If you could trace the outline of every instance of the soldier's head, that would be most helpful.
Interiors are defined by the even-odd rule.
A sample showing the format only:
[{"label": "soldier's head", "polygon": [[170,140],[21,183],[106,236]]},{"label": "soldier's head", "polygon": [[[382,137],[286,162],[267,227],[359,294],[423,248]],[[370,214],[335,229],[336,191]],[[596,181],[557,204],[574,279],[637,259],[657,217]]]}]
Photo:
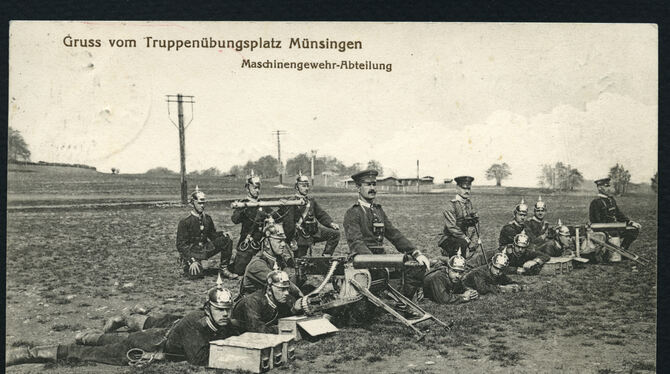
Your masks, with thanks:
[{"label": "soldier's head", "polygon": [[542,201],[541,195],[540,197],[539,195],[538,200],[535,204],[534,209],[534,214],[537,218],[541,220],[545,218],[546,212],[546,206],[544,201]]},{"label": "soldier's head", "polygon": [[271,216],[265,220],[263,229],[264,237],[264,250],[271,252],[272,255],[276,256],[280,256],[286,247],[286,236],[284,232],[283,227],[281,224],[275,222],[273,218]]},{"label": "soldier's head", "polygon": [[561,220],[559,218],[558,222],[558,226],[556,229],[556,238],[558,242],[563,246],[561,247],[566,247],[570,245],[571,243],[571,236],[570,231],[568,227],[562,224]]},{"label": "soldier's head", "polygon": [[259,195],[261,186],[261,178],[255,175],[253,169],[250,174],[246,177],[245,188],[249,196],[255,199],[257,199]]},{"label": "soldier's head", "polygon": [[204,307],[207,316],[214,325],[216,327],[221,327],[230,323],[230,315],[233,304],[233,298],[231,292],[224,287],[220,275],[218,276],[217,282],[217,286],[208,290],[207,300]]},{"label": "soldier's head", "polygon": [[454,180],[457,186],[457,193],[463,198],[469,198],[471,193],[471,186],[474,178],[470,176],[461,176],[454,178]]},{"label": "soldier's head", "polygon": [[490,266],[489,266],[491,273],[495,276],[500,275],[509,264],[509,260],[508,256],[504,253],[500,252],[501,253],[497,253],[492,257]]},{"label": "soldier's head", "polygon": [[275,269],[268,274],[267,279],[267,290],[268,296],[272,297],[277,303],[283,304],[287,303],[289,294],[290,284],[289,277],[287,273],[279,269],[275,262]]},{"label": "soldier's head", "polygon": [[309,180],[307,176],[302,175],[301,171],[298,176],[296,178],[295,188],[299,194],[306,197],[310,189],[310,184]]},{"label": "soldier's head", "polygon": [[594,181],[597,187],[599,193],[609,196],[610,196],[614,193],[614,189],[611,185],[611,178],[607,177],[606,178],[602,178]]},{"label": "soldier's head", "polygon": [[522,232],[518,234],[514,237],[513,250],[515,254],[519,254],[524,253],[527,249],[530,243],[530,239],[526,233],[525,234],[525,230],[522,231]]},{"label": "soldier's head", "polygon": [[456,255],[449,258],[447,265],[447,272],[449,279],[453,282],[460,282],[465,273],[466,269],[466,263],[465,259],[461,254],[461,250],[460,247]]},{"label": "soldier's head", "polygon": [[359,196],[368,201],[372,201],[376,196],[376,178],[378,175],[378,171],[369,169],[355,174],[351,176],[358,188]]},{"label": "soldier's head", "polygon": [[206,197],[205,193],[200,190],[196,184],[196,187],[194,191],[190,196],[189,200],[191,205],[196,212],[200,214],[204,211],[206,201]]},{"label": "soldier's head", "polygon": [[519,204],[517,204],[514,210],[514,219],[518,224],[522,224],[525,222],[528,212],[528,207],[527,205],[522,198]]}]

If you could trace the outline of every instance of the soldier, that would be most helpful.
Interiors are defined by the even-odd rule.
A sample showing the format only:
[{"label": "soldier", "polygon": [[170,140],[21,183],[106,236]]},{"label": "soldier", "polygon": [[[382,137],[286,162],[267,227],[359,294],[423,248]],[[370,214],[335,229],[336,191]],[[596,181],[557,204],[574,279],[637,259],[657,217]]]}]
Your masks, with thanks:
[{"label": "soldier", "polygon": [[265,286],[244,297],[236,303],[232,313],[232,317],[241,332],[278,333],[277,326],[277,321],[281,318],[297,314],[302,311],[301,303],[302,299],[297,300],[289,293],[292,286],[287,273],[277,269],[268,273]]},{"label": "soldier", "polygon": [[522,198],[520,203],[515,207],[514,212],[514,219],[502,227],[499,238],[499,245],[501,248],[508,245],[513,243],[515,236],[522,232],[525,228],[525,222],[528,211],[528,207]]},{"label": "soldier", "polygon": [[561,220],[559,219],[555,234],[552,238],[535,247],[537,251],[542,252],[552,257],[574,256],[574,253],[572,249],[573,245],[569,228],[561,223]]},{"label": "soldier", "polygon": [[[409,254],[429,271],[430,265],[428,258],[421,253],[399,230],[394,227],[379,204],[373,203],[376,196],[376,178],[379,173],[375,170],[366,170],[351,176],[358,188],[359,196],[358,200],[345,214],[343,224],[351,257],[357,254],[384,254],[383,239],[388,239],[398,251]],[[424,271],[422,267],[416,267],[406,273],[406,282],[401,292],[411,300],[418,288],[422,286]]]},{"label": "soldier", "polygon": [[509,257],[504,253],[496,253],[491,259],[490,265],[482,265],[468,272],[463,279],[464,286],[474,289],[481,295],[489,293],[497,293],[518,292],[522,290],[523,286],[511,280],[505,273],[506,270],[509,265]]},{"label": "soldier", "polygon": [[441,266],[437,266],[427,273],[423,282],[423,290],[424,296],[439,304],[457,304],[466,302],[478,298],[478,291],[464,286],[462,279],[466,271],[465,264],[465,260],[461,255],[460,248],[456,254],[447,260],[445,266],[443,261]]},{"label": "soldier", "polygon": [[457,195],[452,199],[443,212],[445,220],[445,226],[438,245],[442,250],[442,255],[449,257],[454,256],[459,249],[465,249],[466,253],[465,257],[469,257],[468,252],[475,251],[480,242],[480,238],[473,239],[475,227],[478,223],[478,215],[474,210],[470,199],[471,187],[474,178],[469,176],[459,176],[454,179],[457,185]]},{"label": "soldier", "polygon": [[549,229],[549,223],[544,220],[546,213],[546,206],[540,195],[534,207],[534,216],[525,222],[525,228],[526,232],[531,238],[532,245],[540,245],[551,238],[552,233]]},{"label": "soldier", "polygon": [[[266,287],[268,274],[277,269],[283,269],[287,266],[282,254],[286,247],[286,237],[284,233],[282,225],[276,223],[270,216],[265,221],[263,232],[264,236],[260,244],[260,250],[251,260],[247,266],[240,287],[240,297],[251,294],[256,291]],[[291,283],[291,291],[294,296],[302,296],[297,286]]]},{"label": "soldier", "polygon": [[297,243],[297,248],[295,252],[295,257],[297,258],[305,256],[312,243],[327,242],[322,253],[329,256],[333,254],[340,240],[340,236],[339,227],[325,211],[321,207],[314,198],[308,195],[310,187],[309,179],[301,173],[297,176],[295,186],[296,192],[295,199],[306,200],[306,206],[289,206],[279,212],[284,217],[282,221],[285,233],[289,242],[295,239]]},{"label": "soldier", "polygon": [[[240,236],[236,248],[236,254],[232,270],[236,274],[242,276],[251,258],[258,252],[263,234],[262,232],[264,220],[271,212],[262,207],[248,207],[235,209],[231,217],[231,221],[236,224],[241,224]],[[261,182],[260,178],[252,172],[246,179],[245,188],[247,192],[247,197],[241,201],[248,202],[255,202],[260,201],[259,194],[260,194]]]},{"label": "soldier", "polygon": [[178,225],[176,247],[180,255],[180,264],[185,275],[191,278],[201,276],[203,272],[202,260],[208,259],[216,254],[220,253],[219,273],[225,278],[234,279],[238,277],[229,271],[229,264],[232,253],[232,241],[226,232],[217,232],[212,219],[208,214],[204,213],[206,198],[205,194],[196,187],[195,191],[191,194],[189,203],[192,208],[189,216],[181,220]]},{"label": "soldier", "polygon": [[505,273],[512,274],[535,275],[539,273],[543,264],[550,260],[550,257],[544,253],[535,251],[529,247],[530,243],[530,239],[523,230],[522,232],[514,237],[513,244],[509,244],[503,247],[499,252],[504,253],[509,257],[509,266],[505,269]]},{"label": "soldier", "polygon": [[606,223],[625,222],[628,226],[624,229],[616,229],[608,230],[607,233],[610,237],[621,238],[621,248],[627,250],[639,234],[641,228],[640,224],[629,219],[625,214],[621,212],[613,196],[614,192],[614,188],[610,184],[610,177],[596,180],[595,183],[598,189],[598,197],[591,202],[589,210],[589,219],[591,223]]},{"label": "soldier", "polygon": [[[55,362],[59,360],[91,361],[112,365],[142,364],[146,365],[156,359],[185,360],[194,365],[204,366],[208,364],[209,354],[209,341],[226,338],[234,334],[235,330],[231,325],[230,314],[232,307],[232,294],[223,287],[219,276],[219,285],[209,290],[207,300],[202,308],[189,313],[183,318],[171,315],[151,316],[142,316],[134,319],[132,324],[134,332],[94,333],[79,334],[75,344],[28,348],[23,347],[6,351],[6,365]],[[137,359],[130,360],[132,353],[137,354]]]}]

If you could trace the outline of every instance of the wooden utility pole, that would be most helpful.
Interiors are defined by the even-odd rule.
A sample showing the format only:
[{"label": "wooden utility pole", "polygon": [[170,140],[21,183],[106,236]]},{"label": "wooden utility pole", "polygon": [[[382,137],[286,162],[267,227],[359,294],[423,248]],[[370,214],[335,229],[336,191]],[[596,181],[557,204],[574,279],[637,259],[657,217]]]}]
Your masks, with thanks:
[{"label": "wooden utility pole", "polygon": [[310,172],[311,178],[311,184],[313,187],[314,183],[314,165],[315,159],[317,152],[316,150],[311,150],[311,174]]},{"label": "wooden utility pole", "polygon": [[419,165],[419,160],[417,160],[417,192],[420,192],[420,182]]},{"label": "wooden utility pole", "polygon": [[[180,154],[181,194],[181,200],[182,204],[187,204],[188,200],[188,190],[186,177],[185,156],[185,129],[189,126],[193,119],[193,112],[194,96],[187,96],[179,94],[175,95],[167,95],[168,109],[168,116],[170,117],[170,103],[175,101],[177,104],[177,111],[178,123],[176,123],[170,119],[173,124],[178,128],[179,132]],[[191,118],[188,124],[184,125],[184,118],[183,103],[191,103]],[[176,97],[176,101],[172,98]],[[183,101],[185,97],[187,101]]]},{"label": "wooden utility pole", "polygon": [[275,130],[272,134],[276,134],[277,138],[278,158],[278,168],[277,168],[279,175],[279,184],[282,185],[283,183],[283,167],[281,159],[280,135],[282,135],[286,134],[286,132],[282,130]]}]

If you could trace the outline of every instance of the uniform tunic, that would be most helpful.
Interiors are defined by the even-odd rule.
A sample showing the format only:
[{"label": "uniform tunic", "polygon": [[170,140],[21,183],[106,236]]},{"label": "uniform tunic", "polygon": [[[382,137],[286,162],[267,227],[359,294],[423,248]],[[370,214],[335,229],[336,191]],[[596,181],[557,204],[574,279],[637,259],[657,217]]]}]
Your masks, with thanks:
[{"label": "uniform tunic", "polygon": [[558,257],[565,256],[570,254],[571,250],[570,248],[563,248],[561,244],[556,240],[549,240],[544,243],[536,247],[536,251],[542,252],[552,257]]},{"label": "uniform tunic", "polygon": [[424,296],[436,303],[441,304],[457,304],[465,302],[460,296],[467,290],[461,282],[452,282],[447,273],[447,266],[439,266],[428,272],[424,278],[423,285]]},{"label": "uniform tunic", "polygon": [[279,318],[290,316],[295,314],[292,307],[296,300],[289,296],[287,304],[278,304],[271,300],[264,289],[260,289],[246,296],[237,302],[233,309],[231,317],[235,320],[241,332],[254,332],[275,334],[278,332],[277,323]]},{"label": "uniform tunic", "polygon": [[406,253],[412,253],[416,248],[399,230],[394,227],[383,210],[381,205],[372,203],[371,207],[364,207],[358,202],[345,212],[343,227],[346,233],[350,255],[361,254],[381,254],[385,253],[383,246],[383,238],[378,238],[373,232],[373,222],[375,217],[378,222],[383,222],[384,226],[384,231],[383,236],[387,239],[395,246],[398,251]]},{"label": "uniform tunic", "polygon": [[497,276],[494,276],[491,272],[488,266],[484,265],[475,268],[468,272],[463,279],[463,284],[467,287],[475,289],[481,296],[488,293],[499,293],[501,285],[515,284],[507,275],[502,272]]},{"label": "uniform tunic", "polygon": [[[295,238],[298,243],[298,250],[295,257],[303,257],[309,247],[310,241],[314,243],[327,242],[323,253],[330,256],[335,250],[339,242],[340,236],[340,232],[330,227],[333,221],[329,215],[317,202],[312,196],[306,198],[307,202],[305,206],[289,206],[280,210],[280,214],[284,217],[282,222],[285,233],[289,242]],[[305,238],[297,228],[297,223],[301,220],[306,209],[307,213],[302,225],[304,232],[309,237]],[[305,197],[296,195],[291,199],[304,199]]]},{"label": "uniform tunic", "polygon": [[[267,283],[267,277],[270,272],[274,270],[275,260],[279,269],[283,270],[286,266],[285,260],[280,256],[275,258],[264,251],[259,251],[252,259],[246,268],[240,287],[240,296],[251,294],[258,290],[265,290]],[[292,284],[290,293],[297,296],[300,293],[296,286]]]},{"label": "uniform tunic", "polygon": [[461,248],[463,256],[467,257],[468,243],[467,238],[470,240],[474,226],[469,225],[465,218],[473,214],[474,210],[470,199],[466,199],[457,194],[456,197],[450,201],[443,213],[445,221],[445,226],[441,237],[438,244],[443,250],[443,255],[450,257],[457,254],[458,249]]},{"label": "uniform tunic", "polygon": [[502,227],[499,238],[499,246],[502,247],[506,245],[514,243],[514,237],[522,232],[525,228],[525,224],[518,224],[514,219]]},{"label": "uniform tunic", "polygon": [[232,241],[221,233],[216,231],[212,218],[206,213],[197,216],[192,213],[189,216],[181,220],[178,225],[176,242],[176,246],[181,258],[187,260],[191,258],[198,260],[204,260],[209,258],[215,254],[221,252],[221,264],[228,264],[232,253]]},{"label": "uniform tunic", "polygon": [[[236,247],[237,251],[232,271],[239,275],[244,275],[247,266],[251,259],[258,251],[263,234],[262,230],[265,219],[273,213],[269,208],[263,207],[246,207],[234,209],[233,213],[231,217],[231,221],[236,224],[241,224],[240,236]],[[260,201],[260,199],[256,200],[245,198],[241,202]],[[242,244],[246,242],[246,245],[242,249]],[[248,235],[251,240],[247,242]]]},{"label": "uniform tunic", "polygon": [[[540,259],[544,263],[550,260],[550,256],[542,252],[539,252],[532,249],[527,248],[522,252],[518,254],[514,253],[514,244],[509,244],[503,248],[500,252],[504,252],[508,256],[509,260],[509,266],[505,269],[505,273],[510,274],[516,274],[518,268],[522,268],[525,262],[536,259]],[[524,273],[527,275],[535,274],[539,272],[539,269],[536,269],[534,273]]]},{"label": "uniform tunic", "polygon": [[[531,242],[537,245],[541,244],[547,240],[550,236],[548,230],[548,226],[544,220],[541,220],[534,216],[525,222],[524,225],[526,232],[531,239]],[[543,239],[539,238],[545,233],[548,235]]]},{"label": "uniform tunic", "polygon": [[[589,208],[589,219],[591,223],[601,223],[630,222],[629,218],[620,210],[614,198],[601,194],[599,194],[597,198],[592,201]],[[604,230],[611,236],[620,236],[622,240],[621,248],[628,249],[631,243],[636,239],[639,234],[639,229],[630,226],[625,229],[618,229]]]}]

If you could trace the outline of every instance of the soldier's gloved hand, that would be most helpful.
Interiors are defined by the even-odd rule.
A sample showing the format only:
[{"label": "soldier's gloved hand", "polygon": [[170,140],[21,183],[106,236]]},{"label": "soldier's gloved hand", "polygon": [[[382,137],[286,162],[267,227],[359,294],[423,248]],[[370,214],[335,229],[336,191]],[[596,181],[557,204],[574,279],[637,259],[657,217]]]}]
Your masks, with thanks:
[{"label": "soldier's gloved hand", "polygon": [[520,275],[524,274],[526,271],[526,269],[522,267],[518,267],[520,268],[517,268],[516,273]]},{"label": "soldier's gloved hand", "polygon": [[337,224],[333,222],[330,226],[332,226],[330,227],[336,230],[339,230],[339,225],[337,225]]},{"label": "soldier's gloved hand", "polygon": [[189,274],[193,276],[195,276],[200,275],[200,274],[202,271],[202,267],[199,261],[195,260],[196,259],[191,259],[191,262],[189,266]]},{"label": "soldier's gloved hand", "polygon": [[477,291],[473,289],[468,289],[464,292],[464,296],[468,297],[467,298],[467,300],[473,300],[478,298],[478,296],[479,296]]},{"label": "soldier's gloved hand", "polygon": [[533,268],[537,263],[535,259],[534,260],[530,260],[525,262],[523,265],[523,269],[526,271],[527,271]]},{"label": "soldier's gloved hand", "polygon": [[427,257],[417,250],[412,255],[417,262],[422,265],[425,266],[427,271],[431,270],[430,269],[430,261]]}]

